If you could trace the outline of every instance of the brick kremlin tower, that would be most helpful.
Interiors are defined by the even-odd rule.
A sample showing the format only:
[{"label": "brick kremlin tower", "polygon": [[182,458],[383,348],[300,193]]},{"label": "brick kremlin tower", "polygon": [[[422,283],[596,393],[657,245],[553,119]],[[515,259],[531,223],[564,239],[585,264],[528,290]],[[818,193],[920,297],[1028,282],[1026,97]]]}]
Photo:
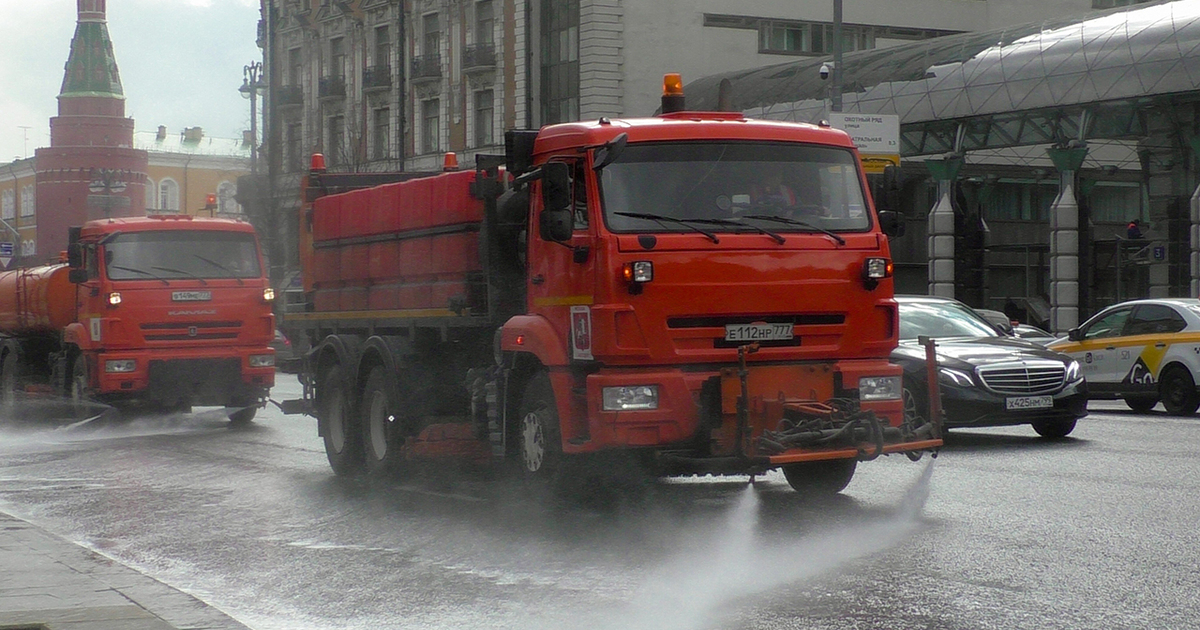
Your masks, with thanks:
[{"label": "brick kremlin tower", "polygon": [[53,261],[66,246],[68,227],[96,218],[144,215],[148,153],[133,147],[134,120],[125,116],[125,101],[106,21],[106,0],[77,0],[77,24],[58,101],[58,116],[50,119],[51,138],[50,147],[36,149],[37,252],[40,259]]}]

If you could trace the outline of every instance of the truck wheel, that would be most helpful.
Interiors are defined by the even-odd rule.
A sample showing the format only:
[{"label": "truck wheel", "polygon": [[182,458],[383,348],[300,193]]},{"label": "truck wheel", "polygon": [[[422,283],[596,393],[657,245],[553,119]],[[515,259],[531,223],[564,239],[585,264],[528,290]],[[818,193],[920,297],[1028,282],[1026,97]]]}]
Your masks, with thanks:
[{"label": "truck wheel", "polygon": [[782,467],[783,472],[790,486],[801,494],[813,496],[820,496],[837,494],[847,487],[856,471],[857,460],[851,459],[832,460],[789,464]]},{"label": "truck wheel", "polygon": [[363,462],[358,423],[353,416],[340,366],[335,366],[327,372],[318,390],[317,413],[320,433],[323,437],[327,458],[335,474],[342,476],[351,475],[358,472]]},{"label": "truck wheel", "polygon": [[67,384],[67,392],[75,417],[81,418],[90,411],[90,386],[86,358],[77,354],[72,360],[71,378]]},{"label": "truck wheel", "polygon": [[1190,373],[1185,368],[1173,367],[1162,377],[1160,384],[1160,398],[1169,415],[1184,416],[1194,414],[1200,406],[1200,397],[1197,393],[1195,383]]},{"label": "truck wheel", "polygon": [[1077,424],[1077,420],[1073,418],[1067,419],[1059,419],[1035,421],[1032,423],[1032,427],[1040,436],[1051,439],[1057,439],[1065,437],[1073,431]]},{"label": "truck wheel", "polygon": [[551,480],[559,467],[562,454],[559,421],[552,386],[547,373],[543,371],[534,375],[527,384],[519,409],[516,446],[523,476],[530,479]]},{"label": "truck wheel", "polygon": [[[240,410],[229,415],[231,426],[240,427],[250,424],[255,416],[258,408],[255,404],[255,401],[248,401],[244,399],[235,399],[231,406],[236,407],[244,407]],[[179,410],[186,406],[190,411],[190,406],[186,402],[177,404],[174,409]],[[187,413],[187,411],[179,411],[182,413]]]},{"label": "truck wheel", "polygon": [[1127,406],[1132,410],[1139,413],[1146,413],[1153,409],[1159,401],[1158,395],[1130,395],[1123,398]]},{"label": "truck wheel", "polygon": [[400,436],[402,424],[398,418],[395,395],[388,381],[388,371],[382,366],[375,366],[371,371],[366,382],[362,399],[362,427],[363,447],[368,475],[380,475],[395,469],[401,461]]},{"label": "truck wheel", "polygon": [[18,358],[16,352],[13,351],[8,353],[0,364],[0,403],[9,406],[15,403],[20,379],[20,367]]}]

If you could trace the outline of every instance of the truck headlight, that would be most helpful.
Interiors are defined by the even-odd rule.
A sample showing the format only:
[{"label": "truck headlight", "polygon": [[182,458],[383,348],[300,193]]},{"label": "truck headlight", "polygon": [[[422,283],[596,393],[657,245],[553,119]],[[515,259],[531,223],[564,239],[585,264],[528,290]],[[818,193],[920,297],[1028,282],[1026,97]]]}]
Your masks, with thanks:
[{"label": "truck headlight", "polygon": [[973,386],[973,381],[970,375],[962,371],[950,368],[939,368],[939,381],[946,384],[962,387],[969,387]]},{"label": "truck headlight", "polygon": [[1071,360],[1067,365],[1064,378],[1064,383],[1069,384],[1083,379],[1083,377],[1080,364],[1076,360]]},{"label": "truck headlight", "polygon": [[127,373],[135,371],[136,367],[136,360],[130,359],[126,359],[122,360],[105,360],[105,373]]},{"label": "truck headlight", "polygon": [[658,409],[658,386],[654,385],[608,387],[602,388],[602,407],[604,411],[645,410]]},{"label": "truck headlight", "polygon": [[900,399],[902,390],[901,377],[897,376],[889,377],[861,377],[858,383],[860,401],[896,400]]},{"label": "truck headlight", "polygon": [[259,355],[249,355],[249,366],[253,368],[256,367],[271,367],[275,365],[275,354],[263,354]]}]

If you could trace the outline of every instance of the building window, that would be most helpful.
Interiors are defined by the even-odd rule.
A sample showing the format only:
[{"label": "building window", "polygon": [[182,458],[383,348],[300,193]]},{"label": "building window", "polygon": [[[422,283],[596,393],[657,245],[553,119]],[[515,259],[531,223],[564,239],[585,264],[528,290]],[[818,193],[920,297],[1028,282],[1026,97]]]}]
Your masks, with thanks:
[{"label": "building window", "polygon": [[390,108],[379,108],[374,111],[374,116],[373,157],[376,159],[385,159],[389,157],[390,135]]},{"label": "building window", "polygon": [[156,205],[157,199],[157,188],[153,180],[149,178],[146,179],[144,194],[145,198],[145,206],[148,213],[158,207]]},{"label": "building window", "polygon": [[6,220],[10,220],[15,219],[15,195],[13,190],[4,190],[0,195],[0,217]]},{"label": "building window", "polygon": [[438,99],[431,99],[422,102],[422,130],[421,128],[422,153],[437,153],[440,149],[440,103]]},{"label": "building window", "polygon": [[1048,221],[1051,206],[1058,193],[1058,185],[1041,181],[1017,179],[1001,179],[996,184],[993,192],[984,204],[984,218],[989,220]]},{"label": "building window", "polygon": [[579,116],[579,63],[578,59],[579,39],[579,0],[543,0],[541,8],[541,95],[542,123],[547,124],[577,120]]},{"label": "building window", "polygon": [[[806,53],[823,54],[831,53],[833,48],[833,24],[821,23],[764,21],[760,25],[760,52]],[[843,51],[847,52],[874,48],[876,33],[872,27],[864,26],[844,25],[842,33]]]},{"label": "building window", "polygon": [[288,50],[288,73],[287,77],[289,86],[300,86],[302,82],[303,71],[302,58],[302,52],[300,48],[293,48]]},{"label": "building window", "polygon": [[286,127],[285,136],[285,142],[286,167],[289,172],[298,172],[304,170],[304,157],[301,153],[302,129],[302,123],[288,123]]},{"label": "building window", "polygon": [[388,25],[382,25],[375,28],[375,43],[374,64],[377,66],[389,66],[391,59],[391,49],[390,30]]},{"label": "building window", "polygon": [[1096,182],[1090,193],[1088,200],[1090,205],[1091,217],[1095,222],[1111,222],[1123,224],[1134,219],[1146,219],[1144,209],[1148,203],[1142,185],[1138,182]]},{"label": "building window", "polygon": [[1094,9],[1106,9],[1110,8],[1131,6],[1148,2],[1151,0],[1093,0],[1092,4]]},{"label": "building window", "polygon": [[494,96],[492,90],[483,90],[475,93],[475,107],[474,126],[475,146],[480,147],[491,145],[494,140],[493,120],[494,112]]},{"label": "building window", "polygon": [[158,210],[166,212],[178,212],[180,208],[179,205],[179,188],[177,183],[168,177],[160,181],[158,188],[159,194]]},{"label": "building window", "polygon": [[331,166],[341,165],[345,162],[344,158],[348,157],[344,150],[345,133],[344,116],[340,115],[328,117],[327,125],[328,135],[327,134],[326,156]]},{"label": "building window", "polygon": [[21,192],[20,205],[20,217],[31,217],[35,215],[35,190],[33,185],[23,187]]},{"label": "building window", "polygon": [[344,39],[341,37],[331,38],[329,43],[330,49],[329,71],[327,76],[338,78],[345,77],[345,58]]},{"label": "building window", "polygon": [[242,208],[235,198],[237,191],[237,187],[235,183],[227,181],[222,181],[217,188],[217,213],[222,214],[243,214]]},{"label": "building window", "polygon": [[437,13],[433,13],[423,16],[423,37],[421,55],[436,55],[440,54],[440,31],[439,18]]},{"label": "building window", "polygon": [[494,43],[494,9],[492,0],[480,0],[475,6],[476,27],[475,32],[475,44],[490,44]]}]

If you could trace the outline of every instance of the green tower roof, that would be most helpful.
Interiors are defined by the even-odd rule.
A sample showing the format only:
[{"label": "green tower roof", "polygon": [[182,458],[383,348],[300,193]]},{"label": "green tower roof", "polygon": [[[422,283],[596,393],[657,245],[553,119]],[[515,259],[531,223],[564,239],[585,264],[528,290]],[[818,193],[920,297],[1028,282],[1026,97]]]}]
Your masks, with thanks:
[{"label": "green tower roof", "polygon": [[124,98],[111,40],[105,23],[101,21],[81,21],[78,24],[71,44],[71,52],[65,67],[65,76],[59,96],[94,96]]}]

